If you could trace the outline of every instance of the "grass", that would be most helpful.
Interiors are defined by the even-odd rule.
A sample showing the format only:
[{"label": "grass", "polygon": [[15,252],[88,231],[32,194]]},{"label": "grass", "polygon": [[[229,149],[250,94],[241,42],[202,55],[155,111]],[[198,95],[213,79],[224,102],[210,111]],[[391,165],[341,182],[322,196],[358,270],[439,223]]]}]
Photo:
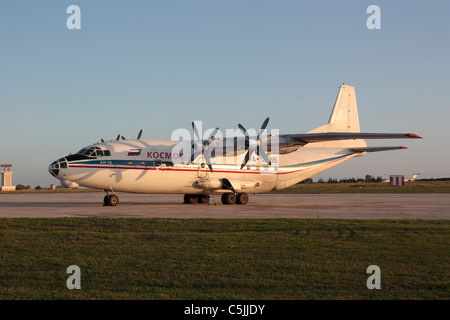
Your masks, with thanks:
[{"label": "grass", "polygon": [[387,183],[379,183],[375,182],[367,183],[324,183],[302,184],[298,184],[282,190],[273,191],[269,193],[286,194],[296,194],[300,193],[305,194],[314,194],[359,193],[450,193],[450,181],[415,181],[411,182],[405,182],[405,186],[394,186]]},{"label": "grass", "polygon": [[[321,220],[269,219],[265,220],[167,219],[44,218],[28,219],[0,219],[0,299],[265,299],[449,299],[449,222],[445,220]],[[368,265],[378,265],[381,269],[381,290],[369,290],[366,286]],[[78,265],[81,270],[81,290],[69,290],[66,286],[68,265]]]}]

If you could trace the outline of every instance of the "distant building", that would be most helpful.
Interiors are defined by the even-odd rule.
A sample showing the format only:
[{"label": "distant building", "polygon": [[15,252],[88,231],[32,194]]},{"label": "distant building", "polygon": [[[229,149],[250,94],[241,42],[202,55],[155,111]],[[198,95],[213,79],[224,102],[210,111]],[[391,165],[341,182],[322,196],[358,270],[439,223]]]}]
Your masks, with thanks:
[{"label": "distant building", "polygon": [[390,183],[391,185],[395,185],[404,186],[405,181],[404,176],[405,175],[391,175],[390,178]]},{"label": "distant building", "polygon": [[10,164],[1,164],[0,166],[1,170],[0,175],[1,173],[1,191],[15,191],[16,187],[12,185],[12,176],[13,172],[11,171],[12,165]]}]

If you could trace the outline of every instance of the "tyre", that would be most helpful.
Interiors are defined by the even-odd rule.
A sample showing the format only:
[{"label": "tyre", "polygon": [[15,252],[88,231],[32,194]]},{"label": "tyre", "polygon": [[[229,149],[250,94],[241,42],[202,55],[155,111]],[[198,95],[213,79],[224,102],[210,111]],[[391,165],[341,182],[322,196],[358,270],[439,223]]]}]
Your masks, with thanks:
[{"label": "tyre", "polygon": [[199,200],[198,196],[196,195],[187,194],[185,195],[184,196],[184,203],[190,204],[194,204],[198,202]]},{"label": "tyre", "polygon": [[236,196],[232,193],[224,193],[221,198],[223,204],[227,205],[231,204],[235,204],[236,202]]},{"label": "tyre", "polygon": [[103,206],[109,206],[109,196],[107,195],[106,194],[103,200]]},{"label": "tyre", "polygon": [[109,198],[109,205],[112,206],[117,206],[119,203],[119,197],[116,195],[110,195]]},{"label": "tyre", "polygon": [[200,195],[198,198],[198,202],[201,203],[209,203],[210,200],[210,196],[208,195]]},{"label": "tyre", "polygon": [[239,193],[237,196],[236,203],[239,204],[247,204],[248,202],[249,197],[248,196],[246,193]]}]

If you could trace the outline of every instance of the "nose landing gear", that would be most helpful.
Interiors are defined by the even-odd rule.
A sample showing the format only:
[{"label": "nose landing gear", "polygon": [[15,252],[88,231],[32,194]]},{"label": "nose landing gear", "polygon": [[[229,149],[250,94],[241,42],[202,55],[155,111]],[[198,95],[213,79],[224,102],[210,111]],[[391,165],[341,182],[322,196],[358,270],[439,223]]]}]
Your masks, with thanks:
[{"label": "nose landing gear", "polygon": [[117,206],[119,203],[119,198],[116,194],[115,195],[113,190],[106,190],[108,189],[104,190],[107,194],[104,198],[103,202],[103,206]]}]

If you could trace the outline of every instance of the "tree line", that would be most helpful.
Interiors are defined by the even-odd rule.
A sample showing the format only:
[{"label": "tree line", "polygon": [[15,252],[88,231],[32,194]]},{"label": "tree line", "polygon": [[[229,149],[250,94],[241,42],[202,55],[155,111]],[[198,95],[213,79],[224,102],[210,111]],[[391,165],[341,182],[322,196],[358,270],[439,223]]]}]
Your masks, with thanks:
[{"label": "tree line", "polygon": [[[380,176],[374,177],[376,176],[370,175],[369,174],[364,177],[366,178],[353,178],[355,177],[349,178],[338,179],[334,178],[330,178],[327,180],[322,179],[324,178],[319,178],[316,183],[348,183],[369,182],[382,182],[384,179]],[[299,183],[313,183],[313,178],[309,178]]]}]

